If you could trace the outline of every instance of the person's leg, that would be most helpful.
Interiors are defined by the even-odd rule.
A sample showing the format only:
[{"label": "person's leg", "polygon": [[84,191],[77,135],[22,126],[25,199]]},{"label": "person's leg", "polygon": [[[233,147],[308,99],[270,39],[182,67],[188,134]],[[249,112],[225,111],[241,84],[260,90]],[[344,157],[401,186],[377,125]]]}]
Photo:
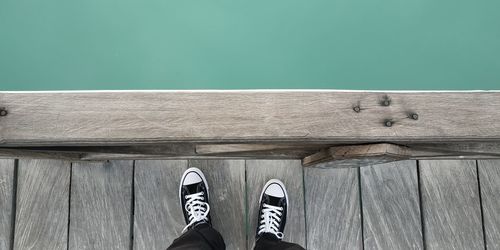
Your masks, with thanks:
[{"label": "person's leg", "polygon": [[254,249],[255,250],[304,250],[304,248],[297,244],[286,242],[278,239],[271,234],[264,234],[257,240]]},{"label": "person's leg", "polygon": [[192,249],[201,250],[214,250],[225,249],[225,245],[222,236],[214,229],[207,223],[203,223],[196,226],[189,230],[173,241],[173,242],[167,250],[194,250]]},{"label": "person's leg", "polygon": [[168,250],[225,250],[225,244],[221,235],[216,230],[212,228],[211,221],[209,213],[210,209],[209,202],[209,191],[207,182],[201,170],[194,168],[190,168],[184,172],[179,188],[179,197],[185,221],[187,225],[183,230],[183,234],[172,243]]},{"label": "person's leg", "polygon": [[257,240],[254,249],[255,250],[304,250],[304,248],[297,244],[291,243],[276,239],[269,235],[269,236],[264,235]]},{"label": "person's leg", "polygon": [[280,180],[272,179],[266,183],[261,194],[258,218],[256,237],[256,242],[254,250],[303,250],[304,248],[296,244],[282,241],[288,209],[288,196],[284,185]]}]

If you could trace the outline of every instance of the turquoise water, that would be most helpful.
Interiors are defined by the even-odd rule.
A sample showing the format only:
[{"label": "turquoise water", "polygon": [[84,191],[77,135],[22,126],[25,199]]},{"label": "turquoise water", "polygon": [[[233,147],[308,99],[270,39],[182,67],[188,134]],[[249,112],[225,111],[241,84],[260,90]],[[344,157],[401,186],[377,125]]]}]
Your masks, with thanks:
[{"label": "turquoise water", "polygon": [[0,0],[0,90],[169,89],[226,89],[305,88],[425,90],[436,89],[500,89],[500,1],[480,0],[286,0],[119,0]]}]

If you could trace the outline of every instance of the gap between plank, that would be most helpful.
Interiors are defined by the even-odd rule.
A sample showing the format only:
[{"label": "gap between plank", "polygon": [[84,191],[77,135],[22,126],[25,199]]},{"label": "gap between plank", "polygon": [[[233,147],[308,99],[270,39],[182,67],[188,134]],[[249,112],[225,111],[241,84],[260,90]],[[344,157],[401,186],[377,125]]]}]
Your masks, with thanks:
[{"label": "gap between plank", "polygon": [[245,160],[244,175],[244,182],[245,180],[244,186],[245,191],[244,189],[245,198],[244,196],[245,202],[245,244],[246,249],[248,247],[249,237],[249,231],[250,233],[249,224],[249,212],[248,203],[249,205],[248,199],[248,195],[247,176],[247,160]]},{"label": "gap between plank", "polygon": [[304,222],[305,228],[304,226],[305,238],[305,244],[304,248],[307,249],[308,241],[308,232],[307,219],[307,215],[306,196],[306,192],[305,173],[305,169],[306,168],[302,167],[302,172],[303,192],[303,197],[304,215]]},{"label": "gap between plank", "polygon": [[17,193],[18,173],[19,159],[15,159],[14,162],[13,182],[12,193],[12,197],[11,222],[10,249],[12,250],[14,249],[15,231],[16,212],[17,206]]},{"label": "gap between plank", "polygon": [[483,203],[481,191],[481,185],[479,173],[479,165],[477,160],[475,161],[476,167],[476,171],[478,187],[479,198],[481,221],[482,226],[483,238],[484,249],[488,249],[486,247],[487,240],[486,242],[486,233],[484,219],[483,207]]},{"label": "gap between plank", "polygon": [[362,199],[362,195],[361,176],[361,167],[359,167],[357,168],[358,176],[358,188],[359,198],[360,216],[361,232],[362,248],[363,250],[365,249],[364,242],[364,221],[363,210]]},{"label": "gap between plank", "polygon": [[131,207],[130,226],[130,250],[133,250],[134,240],[134,232],[135,212],[135,172],[136,162],[134,159],[132,169],[132,174],[131,193]]},{"label": "gap between plank", "polygon": [[67,233],[67,249],[70,249],[70,233],[71,209],[71,197],[72,191],[71,193],[72,183],[72,174],[73,162],[71,162],[70,165],[70,173],[69,188],[68,207],[68,214]]},{"label": "gap between plank", "polygon": [[416,162],[417,170],[417,182],[418,188],[419,204],[420,216],[420,220],[422,236],[422,244],[423,250],[427,249],[426,248],[425,234],[424,213],[422,209],[423,208],[422,201],[421,183],[420,172],[421,174],[420,167],[420,161],[417,160]]}]

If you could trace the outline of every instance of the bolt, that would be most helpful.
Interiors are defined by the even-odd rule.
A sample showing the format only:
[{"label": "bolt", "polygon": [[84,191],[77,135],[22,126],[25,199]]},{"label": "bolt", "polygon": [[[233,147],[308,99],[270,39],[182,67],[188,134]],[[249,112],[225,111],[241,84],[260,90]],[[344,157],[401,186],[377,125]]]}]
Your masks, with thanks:
[{"label": "bolt", "polygon": [[412,113],[411,115],[410,113],[410,118],[414,120],[418,120],[419,116],[418,118],[418,114],[414,113]]},{"label": "bolt", "polygon": [[382,105],[385,106],[390,106],[391,102],[390,99],[387,98],[383,100]]},{"label": "bolt", "polygon": [[8,113],[8,111],[4,109],[0,109],[0,116],[6,116]]},{"label": "bolt", "polygon": [[353,110],[357,113],[360,113],[361,109],[359,106],[355,106],[354,108],[353,106]]},{"label": "bolt", "polygon": [[390,120],[386,120],[385,119],[384,124],[386,127],[391,127],[393,124],[394,123]]}]

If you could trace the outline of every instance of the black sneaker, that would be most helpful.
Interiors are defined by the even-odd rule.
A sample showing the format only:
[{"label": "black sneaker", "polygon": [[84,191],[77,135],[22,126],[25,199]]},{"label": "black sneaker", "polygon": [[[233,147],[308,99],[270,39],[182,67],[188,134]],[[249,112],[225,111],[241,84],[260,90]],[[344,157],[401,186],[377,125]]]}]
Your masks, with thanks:
[{"label": "black sneaker", "polygon": [[282,240],[285,226],[288,209],[287,207],[288,199],[287,193],[284,184],[280,180],[274,179],[270,179],[265,185],[261,194],[259,210],[258,215],[259,213],[256,235],[257,239],[265,234],[274,237],[278,240]]},{"label": "black sneaker", "polygon": [[211,226],[211,220],[209,215],[210,207],[208,203],[209,201],[209,191],[207,182],[201,170],[193,167],[186,170],[182,176],[179,188],[179,195],[180,203],[182,207],[186,225],[182,232],[184,232],[200,224],[207,223]]}]

